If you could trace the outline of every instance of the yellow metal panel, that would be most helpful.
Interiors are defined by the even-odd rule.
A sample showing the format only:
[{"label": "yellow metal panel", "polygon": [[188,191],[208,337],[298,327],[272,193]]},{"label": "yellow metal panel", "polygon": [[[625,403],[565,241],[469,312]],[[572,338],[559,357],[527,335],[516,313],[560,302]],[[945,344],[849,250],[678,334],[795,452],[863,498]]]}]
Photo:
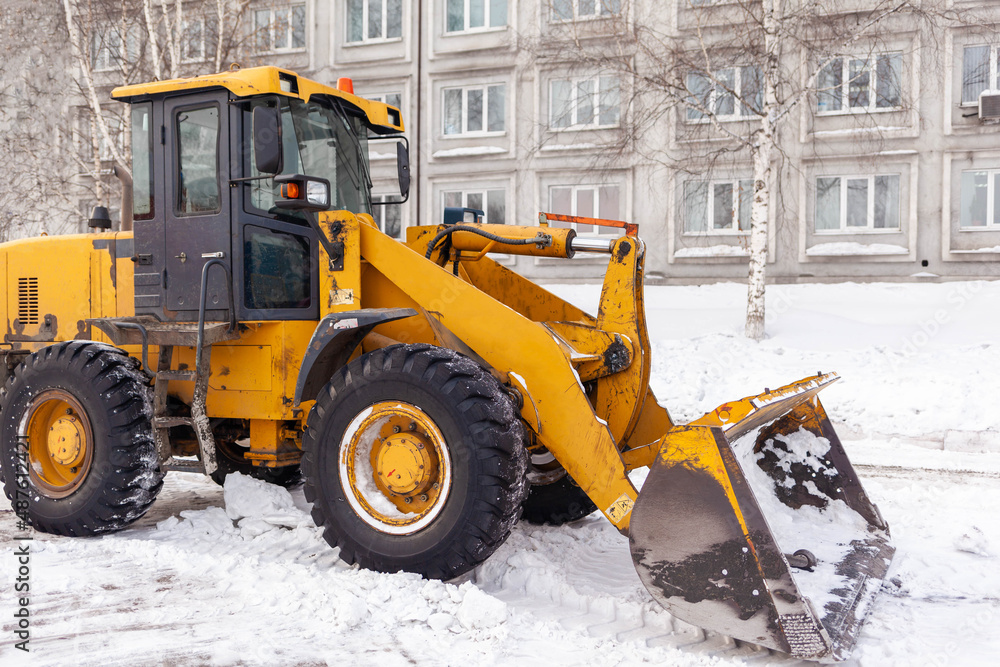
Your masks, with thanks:
[{"label": "yellow metal panel", "polygon": [[[130,256],[115,258],[115,284],[118,316],[134,316],[134,269],[135,265]],[[116,236],[117,243],[126,243],[131,241],[133,237],[133,232],[119,232]]]},{"label": "yellow metal panel", "polygon": [[221,391],[272,391],[272,347],[268,345],[228,345],[218,344],[213,346],[211,358],[211,372],[209,382],[210,389]]},{"label": "yellow metal panel", "polygon": [[[281,420],[304,419],[313,403],[307,402],[296,408],[292,406],[295,384],[307,344],[316,326],[316,321],[273,321],[269,322],[243,322],[247,329],[238,340],[219,343],[212,347],[210,386],[207,397],[207,411],[210,418],[223,418]],[[175,349],[173,369],[189,369],[194,367],[194,349],[189,347]],[[170,394],[189,404],[193,394],[193,382],[172,381]],[[219,375],[226,359],[238,359],[236,364],[228,366],[229,372],[226,376]],[[248,387],[260,386],[266,381],[266,388],[252,389]],[[227,348],[239,348],[235,352]]]},{"label": "yellow metal panel", "polygon": [[[6,244],[8,269],[8,316],[7,341],[12,342],[16,348],[34,350],[56,341],[72,340],[78,333],[78,323],[91,316],[91,289],[92,253],[95,243],[106,239],[107,235],[89,235],[72,235],[26,239]],[[34,279],[37,283],[37,323],[20,320],[18,310],[19,278]],[[53,258],[57,258],[58,270],[53,270]]]},{"label": "yellow metal panel", "polygon": [[330,259],[322,245],[319,252],[320,274],[320,318],[332,313],[358,309],[361,305],[360,276],[361,267],[358,231],[362,223],[359,217],[348,211],[331,211],[320,214],[319,226],[331,243],[342,243],[344,251],[342,270],[335,271],[328,268]]},{"label": "yellow metal panel", "polygon": [[[480,290],[507,305],[528,319],[535,321],[573,321],[592,325],[596,324],[596,319],[580,309],[489,258],[485,258],[479,261],[462,264],[473,284]],[[418,247],[423,237],[414,234],[412,247]],[[411,230],[417,228],[408,228],[408,239]],[[426,239],[422,243],[426,248]]]}]

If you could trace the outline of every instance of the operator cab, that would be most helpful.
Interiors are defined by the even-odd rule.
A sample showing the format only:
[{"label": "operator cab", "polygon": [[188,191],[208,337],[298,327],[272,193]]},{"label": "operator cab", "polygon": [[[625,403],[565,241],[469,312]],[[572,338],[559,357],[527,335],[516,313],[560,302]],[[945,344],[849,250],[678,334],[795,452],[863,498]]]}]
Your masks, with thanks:
[{"label": "operator cab", "polygon": [[[200,77],[117,88],[111,95],[132,105],[135,314],[163,321],[192,322],[198,319],[203,276],[206,271],[205,307],[207,320],[230,320],[230,289],[237,320],[318,320],[318,249],[322,241],[312,211],[331,209],[371,215],[373,205],[368,157],[368,134],[401,139],[402,123],[399,110],[273,67],[264,67]],[[311,186],[301,206],[289,206],[287,182],[298,179],[326,186],[325,199]],[[402,195],[404,201],[408,184],[408,150],[401,141],[398,152]]]}]

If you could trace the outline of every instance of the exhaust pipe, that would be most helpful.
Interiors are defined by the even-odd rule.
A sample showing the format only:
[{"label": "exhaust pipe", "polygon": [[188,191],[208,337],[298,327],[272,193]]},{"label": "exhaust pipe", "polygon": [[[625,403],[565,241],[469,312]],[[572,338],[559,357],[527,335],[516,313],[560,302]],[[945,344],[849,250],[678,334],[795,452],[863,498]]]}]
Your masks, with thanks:
[{"label": "exhaust pipe", "polygon": [[120,231],[132,231],[133,227],[133,180],[129,172],[116,162],[113,166],[114,175],[119,179],[122,185],[121,214]]}]

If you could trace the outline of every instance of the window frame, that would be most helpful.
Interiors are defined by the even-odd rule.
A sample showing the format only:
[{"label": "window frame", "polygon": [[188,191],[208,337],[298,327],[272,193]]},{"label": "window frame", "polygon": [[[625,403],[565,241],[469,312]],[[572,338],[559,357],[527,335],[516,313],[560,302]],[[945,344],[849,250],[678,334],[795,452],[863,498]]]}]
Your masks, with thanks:
[{"label": "window frame", "polygon": [[[1000,54],[1000,45],[986,43],[964,44],[960,80],[959,107],[978,107],[979,96],[985,91],[992,90],[1000,90]],[[965,76],[966,70],[965,55],[968,50],[976,48],[987,48],[989,70],[984,88],[977,93],[975,100],[967,101],[965,97],[966,81]]]},{"label": "window frame", "polygon": [[[840,108],[827,110],[819,108],[823,94],[832,95],[819,90],[819,77],[817,77],[816,103],[814,109],[817,116],[832,116],[890,112],[903,110],[903,60],[901,51],[888,51],[863,57],[845,55],[830,59],[820,71],[820,75],[834,61],[841,61],[840,74]],[[898,63],[898,92],[899,103],[892,106],[878,106],[879,62],[882,58],[896,58]],[[868,78],[867,90],[868,104],[864,106],[851,106],[851,66],[854,61],[866,61]]]},{"label": "window frame", "polygon": [[[492,82],[488,83],[441,87],[441,135],[444,139],[467,137],[493,137],[504,136],[507,131],[507,101],[506,82]],[[448,91],[461,90],[461,124],[462,128],[460,132],[447,133],[447,113],[446,96]],[[468,131],[468,99],[469,91],[481,90],[483,94],[482,111],[483,130]],[[501,88],[503,92],[502,118],[503,130],[489,130],[489,105],[491,88]]]},{"label": "window frame", "polygon": [[[685,88],[690,99],[696,96],[691,87],[691,77],[696,76],[700,77],[711,86],[707,104],[707,109],[716,109],[719,101],[720,79],[720,73],[729,70],[734,72],[733,100],[734,112],[730,114],[721,114],[715,113],[707,114],[685,103],[684,122],[688,124],[709,124],[714,120],[720,122],[731,122],[759,120],[760,116],[748,105],[742,101],[743,95],[744,70],[760,70],[753,64],[743,64],[716,68],[707,75],[696,71],[690,71],[685,74]],[[756,92],[762,106],[763,87]],[[700,115],[700,117],[692,117],[692,112]],[[728,91],[723,94],[729,95]]]},{"label": "window frame", "polygon": [[[205,62],[209,60],[209,49],[210,41],[209,37],[210,21],[210,17],[202,15],[192,17],[184,16],[184,30],[182,31],[181,50],[181,62],[187,64]],[[200,35],[200,55],[194,57],[188,56],[189,34],[190,26],[197,23],[200,27],[199,33]]]},{"label": "window frame", "polygon": [[[553,201],[553,191],[557,189],[566,189],[570,190],[571,211],[567,215],[577,216],[578,193],[582,191],[591,191],[593,196],[593,214],[589,216],[582,216],[600,219],[605,219],[600,213],[601,205],[601,189],[614,188],[618,190],[618,214],[613,218],[606,219],[623,220],[625,216],[622,210],[624,204],[623,197],[625,189],[621,182],[604,182],[602,183],[554,183],[547,186],[548,204],[547,211],[557,213]],[[616,236],[621,234],[620,228],[585,225],[586,228],[596,227],[596,229],[586,229],[580,232],[580,225],[576,223],[561,223],[557,221],[550,221],[551,226],[561,227],[568,226],[581,234],[594,234],[600,236]]]},{"label": "window frame", "polygon": [[[813,179],[814,193],[812,233],[819,236],[854,234],[875,234],[900,233],[904,230],[902,226],[903,178],[901,173],[890,173],[885,172],[866,174],[816,174]],[[841,180],[839,198],[840,212],[839,219],[840,227],[833,229],[819,229],[817,225],[819,200],[818,180],[837,178]],[[897,178],[896,227],[875,227],[875,179],[881,177],[893,177]],[[846,181],[863,179],[865,179],[868,194],[866,205],[866,226],[847,226],[849,188]]]},{"label": "window frame", "polygon": [[[393,106],[402,111],[403,95],[402,91],[389,91],[387,92],[365,93],[362,96],[366,99],[373,101],[381,102],[390,106]],[[387,99],[391,96],[398,96],[399,99],[398,104],[394,104]]]},{"label": "window frame", "polygon": [[[750,210],[748,216],[752,216],[753,179],[749,177],[744,178],[737,177],[731,178],[698,180],[694,179],[686,180],[681,185],[681,204],[683,208],[682,219],[682,236],[723,236],[736,237],[749,235],[750,231],[751,219],[748,217],[746,229],[742,228],[740,222],[740,196],[733,196],[730,209],[731,215],[730,227],[718,228],[714,227],[715,211],[715,201],[714,192],[716,185],[732,185],[732,192],[739,195],[743,193],[743,183],[750,183]],[[687,228],[688,218],[687,212],[688,200],[687,189],[690,184],[705,184],[708,189],[706,200],[705,218],[706,230],[691,230]]]},{"label": "window frame", "polygon": [[[443,216],[444,209],[448,206],[446,199],[448,195],[454,193],[460,193],[462,201],[462,208],[476,208],[468,205],[468,195],[473,194],[481,194],[486,205],[479,209],[484,211],[483,222],[487,224],[507,224],[507,211],[508,207],[507,196],[508,189],[506,186],[496,187],[484,186],[479,188],[467,188],[463,187],[455,188],[451,188],[445,187],[440,190],[441,204],[441,212]],[[489,206],[489,192],[494,192],[499,191],[503,193],[502,198],[504,209],[504,223],[496,223],[490,219]]]},{"label": "window frame", "polygon": [[[112,72],[121,70],[123,66],[136,64],[142,50],[138,27],[132,23],[124,29],[124,36],[120,25],[107,25],[93,31],[90,36],[90,45],[89,64],[92,72]],[[101,54],[106,54],[107,63],[101,64]],[[121,52],[124,44],[125,55]],[[129,48],[130,44],[135,48]]]},{"label": "window frame", "polygon": [[[400,196],[389,193],[377,194],[373,193],[371,196],[372,205],[372,217],[376,224],[378,229],[392,238],[405,241],[407,226],[405,220],[403,202],[380,204],[383,202],[391,202],[392,198],[397,198]],[[399,233],[394,236],[390,235],[385,232],[385,220],[387,212],[393,206],[398,207],[399,217]],[[381,203],[377,206],[373,205],[377,202]]]},{"label": "window frame", "polygon": [[[309,16],[307,3],[292,3],[274,7],[261,7],[253,10],[252,15],[254,41],[253,46],[253,53],[258,55],[271,54],[299,53],[307,50],[309,43]],[[302,8],[303,16],[303,46],[275,47],[278,23],[277,12],[287,10],[287,20],[284,27],[285,31],[285,36],[289,44],[294,44],[294,12],[296,8]],[[267,26],[267,44],[265,49],[260,48],[257,36],[261,28],[257,27],[257,16],[264,13],[269,13],[269,20]]]},{"label": "window frame", "polygon": [[[548,130],[554,132],[611,129],[620,127],[622,113],[621,106],[621,86],[615,76],[607,74],[592,74],[587,76],[551,78],[548,81]],[[601,123],[600,119],[602,107],[600,101],[602,93],[601,80],[610,80],[615,83],[614,88],[617,92],[616,120],[610,124]],[[555,125],[557,114],[554,89],[557,83],[569,82],[571,91],[570,112],[570,124],[562,127]],[[593,81],[595,85],[592,95],[593,122],[584,124],[577,122],[580,98],[579,94],[580,84],[587,81]]]},{"label": "window frame", "polygon": [[[1000,231],[1000,215],[996,209],[997,195],[997,182],[1000,178],[1000,168],[994,169],[969,169],[961,171],[959,177],[959,205],[958,228],[960,232],[971,232]],[[979,226],[962,224],[963,195],[962,188],[965,174],[974,174],[976,173],[985,173],[987,180],[987,197],[985,202],[987,217],[986,225]]]},{"label": "window frame", "polygon": [[463,12],[463,28],[458,30],[449,30],[449,19],[448,6],[451,0],[442,0],[444,21],[443,35],[448,36],[503,31],[509,27],[509,12],[510,4],[509,0],[503,0],[504,6],[503,23],[499,25],[492,25],[493,11],[493,4],[499,0],[484,0],[484,26],[470,27],[470,5],[473,0],[456,0],[462,4]]},{"label": "window frame", "polygon": [[382,5],[381,22],[381,37],[368,37],[368,30],[371,0],[360,0],[362,7],[362,36],[360,40],[352,40],[350,35],[351,25],[351,14],[352,8],[350,0],[345,3],[345,23],[344,27],[345,33],[343,46],[349,47],[400,41],[403,39],[404,25],[404,1],[399,0],[399,14],[400,36],[387,36],[389,25],[389,13],[387,9],[390,0],[378,0]]},{"label": "window frame", "polygon": [[[594,4],[595,10],[593,14],[581,14],[579,10],[579,5],[582,0],[565,0],[571,6],[572,18],[564,18],[557,15],[555,7],[557,0],[544,0],[544,4],[548,5],[548,21],[555,24],[566,24],[574,22],[599,20],[613,18],[621,16],[623,9],[621,0],[591,0]],[[613,10],[609,8],[607,12],[601,11],[613,4],[618,4],[617,8]]]},{"label": "window frame", "polygon": [[[174,171],[173,178],[176,185],[172,204],[173,210],[172,215],[177,218],[220,215],[225,205],[224,198],[229,196],[222,186],[222,165],[223,115],[223,110],[218,102],[202,100],[204,101],[194,101],[189,105],[172,109],[171,130],[174,140],[173,153]],[[217,119],[215,153],[215,177],[218,205],[214,210],[195,211],[187,212],[182,210],[181,203],[182,190],[179,186],[184,181],[181,175],[183,168],[181,148],[183,139],[180,129],[180,116],[184,113],[213,108],[216,110]]]}]

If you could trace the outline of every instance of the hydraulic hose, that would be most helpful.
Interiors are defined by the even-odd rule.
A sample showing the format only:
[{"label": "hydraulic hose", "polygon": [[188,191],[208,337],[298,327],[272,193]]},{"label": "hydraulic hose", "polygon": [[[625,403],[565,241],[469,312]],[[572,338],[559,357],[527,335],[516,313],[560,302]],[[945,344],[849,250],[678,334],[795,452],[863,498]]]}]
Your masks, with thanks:
[{"label": "hydraulic hose", "polygon": [[463,231],[472,233],[483,237],[491,241],[514,246],[536,244],[540,247],[546,247],[552,243],[552,237],[546,234],[540,232],[536,237],[530,238],[509,238],[500,236],[473,226],[463,225],[452,225],[436,234],[431,241],[425,254],[425,258],[429,259],[439,242],[444,238],[456,232]]}]

